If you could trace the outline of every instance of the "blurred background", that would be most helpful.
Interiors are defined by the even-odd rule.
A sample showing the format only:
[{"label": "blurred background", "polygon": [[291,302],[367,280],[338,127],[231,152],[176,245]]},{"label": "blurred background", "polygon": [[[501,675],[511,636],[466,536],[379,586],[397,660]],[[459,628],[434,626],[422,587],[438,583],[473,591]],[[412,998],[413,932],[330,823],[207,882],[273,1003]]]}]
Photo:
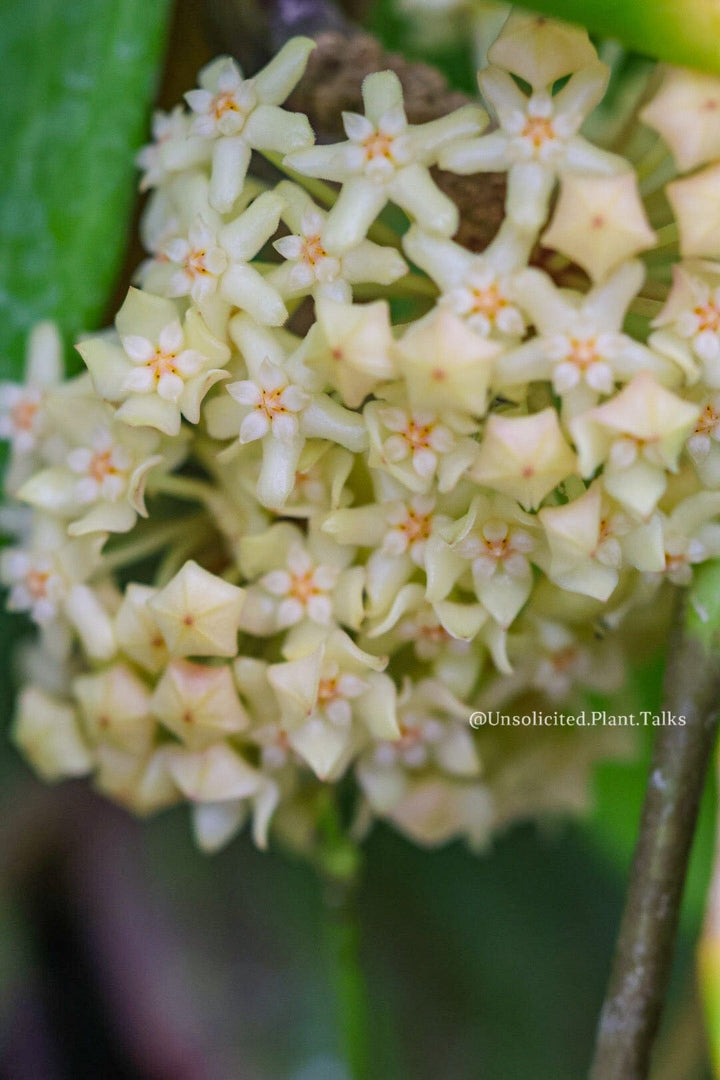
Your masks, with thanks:
[{"label": "blurred background", "polygon": [[[338,914],[313,868],[280,851],[258,853],[244,837],[218,855],[206,858],[195,849],[183,808],[140,823],[75,782],[51,788],[34,780],[4,735],[0,742],[0,1080],[350,1080],[343,1061],[343,970],[337,966]],[[577,1080],[586,1073],[619,918],[647,770],[650,731],[626,760],[597,767],[584,819],[517,825],[479,855],[457,845],[423,852],[383,826],[375,828],[367,844],[356,909],[361,974],[367,989],[370,1075],[376,1080],[528,1080]],[[26,330],[38,317],[56,317],[67,337],[109,322],[140,259],[133,155],[148,136],[151,107],[175,105],[204,62],[222,50],[236,53],[249,74],[266,59],[277,36],[276,8],[219,0],[75,0],[71,6],[43,0],[25,6],[11,0],[0,5],[0,142],[8,152],[0,178],[0,378],[19,374]],[[710,1077],[695,986],[695,950],[712,862],[715,792],[705,798],[686,895],[672,991],[657,1049],[653,1080],[699,1080]],[[383,0],[349,10],[387,46],[440,67],[454,89],[473,92],[473,51],[460,6],[435,16]],[[0,709],[5,733],[12,713],[12,647],[27,630],[21,619],[1,616]],[[663,658],[656,655],[634,673],[621,710],[659,708]]]}]

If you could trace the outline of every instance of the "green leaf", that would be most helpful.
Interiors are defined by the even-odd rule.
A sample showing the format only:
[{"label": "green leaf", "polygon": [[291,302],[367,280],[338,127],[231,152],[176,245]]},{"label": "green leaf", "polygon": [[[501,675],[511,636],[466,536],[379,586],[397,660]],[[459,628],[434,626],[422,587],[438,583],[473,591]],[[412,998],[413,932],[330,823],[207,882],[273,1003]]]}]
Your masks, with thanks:
[{"label": "green leaf", "polygon": [[31,325],[41,318],[56,318],[66,338],[96,326],[102,317],[125,250],[134,188],[134,154],[146,136],[148,110],[153,98],[170,5],[168,0],[36,0],[28,4],[5,1],[0,4],[0,144],[3,148],[3,167],[0,173],[0,297],[0,374],[7,376],[21,372],[25,338]]},{"label": "green leaf", "polygon": [[547,14],[586,26],[591,32],[620,41],[623,45],[674,64],[702,69],[713,72],[720,72],[720,51],[717,46],[720,35],[720,5],[715,0],[614,0],[527,0],[525,6]]}]

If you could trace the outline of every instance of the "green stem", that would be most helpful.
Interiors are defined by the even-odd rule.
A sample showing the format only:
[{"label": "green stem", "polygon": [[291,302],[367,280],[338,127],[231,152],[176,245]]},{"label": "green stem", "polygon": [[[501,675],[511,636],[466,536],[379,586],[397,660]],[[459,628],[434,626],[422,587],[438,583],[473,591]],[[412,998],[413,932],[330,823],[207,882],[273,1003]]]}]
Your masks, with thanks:
[{"label": "green stem", "polygon": [[208,527],[207,519],[202,517],[195,526],[187,526],[176,544],[168,548],[166,553],[156,571],[154,583],[156,587],[161,588],[168,583],[196,549],[200,540],[207,535]]},{"label": "green stem", "polygon": [[188,530],[196,530],[200,524],[208,525],[204,515],[192,515],[181,519],[150,526],[143,530],[139,527],[142,534],[131,541],[117,546],[104,553],[101,568],[104,573],[111,573],[146,558],[167,547],[176,539],[187,535]]},{"label": "green stem", "polygon": [[162,494],[169,495],[185,501],[205,503],[214,493],[212,487],[204,481],[180,475],[162,474],[150,479],[147,486],[147,490],[149,495]]},{"label": "green stem", "polygon": [[330,880],[325,886],[324,908],[326,945],[331,981],[339,1024],[339,1033],[341,1053],[352,1080],[369,1080],[370,1070],[368,1039],[369,1017],[365,983],[360,963],[360,946],[361,936],[356,903],[356,884]]}]

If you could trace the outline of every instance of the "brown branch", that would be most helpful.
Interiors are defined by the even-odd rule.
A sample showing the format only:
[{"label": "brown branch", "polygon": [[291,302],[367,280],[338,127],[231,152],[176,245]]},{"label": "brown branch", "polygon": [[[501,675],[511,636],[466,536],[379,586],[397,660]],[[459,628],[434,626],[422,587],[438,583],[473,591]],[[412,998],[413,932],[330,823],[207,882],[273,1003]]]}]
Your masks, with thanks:
[{"label": "brown branch", "polygon": [[666,716],[686,717],[685,725],[659,727],[654,748],[629,887],[605,1002],[600,1017],[591,1080],[644,1080],[648,1075],[651,1054],[667,988],[679,918],[681,898],[705,777],[717,729],[720,688],[720,660],[716,651],[684,628],[685,598],[678,599],[676,627],[671,643],[664,692]]}]

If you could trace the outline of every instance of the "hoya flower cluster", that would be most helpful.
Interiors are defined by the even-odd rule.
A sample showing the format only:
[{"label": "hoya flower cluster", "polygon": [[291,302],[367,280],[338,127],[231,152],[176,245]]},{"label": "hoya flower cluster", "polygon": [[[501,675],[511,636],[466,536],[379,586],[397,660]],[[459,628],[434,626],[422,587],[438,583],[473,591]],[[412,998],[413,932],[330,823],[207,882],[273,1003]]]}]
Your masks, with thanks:
[{"label": "hoya flower cluster", "polygon": [[[624,678],[617,630],[651,602],[664,581],[687,585],[694,564],[720,554],[720,265],[704,260],[720,258],[720,83],[673,71],[643,116],[668,141],[680,169],[701,169],[669,186],[685,259],[647,341],[625,332],[627,313],[649,303],[641,254],[656,243],[630,162],[582,136],[583,123],[604,94],[609,75],[584,31],[511,14],[478,79],[487,109],[471,104],[431,123],[409,124],[398,77],[385,70],[363,82],[364,115],[345,113],[346,141],[320,146],[306,117],[281,107],[303,72],[313,42],[295,38],[253,79],[224,57],[205,68],[184,106],[155,119],[155,140],[139,157],[149,198],[142,229],[148,254],[111,330],[79,342],[85,373],[64,381],[57,334],[45,323],[29,339],[26,384],[2,387],[0,432],[11,443],[6,488],[20,508],[0,564],[10,609],[27,612],[40,629],[25,650],[14,738],[45,779],[91,774],[97,789],[143,814],[187,799],[200,846],[216,850],[250,818],[259,845],[275,827],[290,843],[309,844],[329,790],[354,790],[356,829],[383,817],[424,843],[462,834],[476,844],[510,818],[583,801],[587,762],[612,748],[608,732],[471,730],[467,718],[479,707],[523,714],[529,702],[568,707],[584,689],[613,690]],[[436,184],[434,166],[464,174],[507,172],[506,218],[488,249],[477,255],[453,242],[459,210]],[[291,177],[272,185],[251,176],[252,153],[266,154]],[[378,219],[390,203],[409,220],[401,237]]]}]

